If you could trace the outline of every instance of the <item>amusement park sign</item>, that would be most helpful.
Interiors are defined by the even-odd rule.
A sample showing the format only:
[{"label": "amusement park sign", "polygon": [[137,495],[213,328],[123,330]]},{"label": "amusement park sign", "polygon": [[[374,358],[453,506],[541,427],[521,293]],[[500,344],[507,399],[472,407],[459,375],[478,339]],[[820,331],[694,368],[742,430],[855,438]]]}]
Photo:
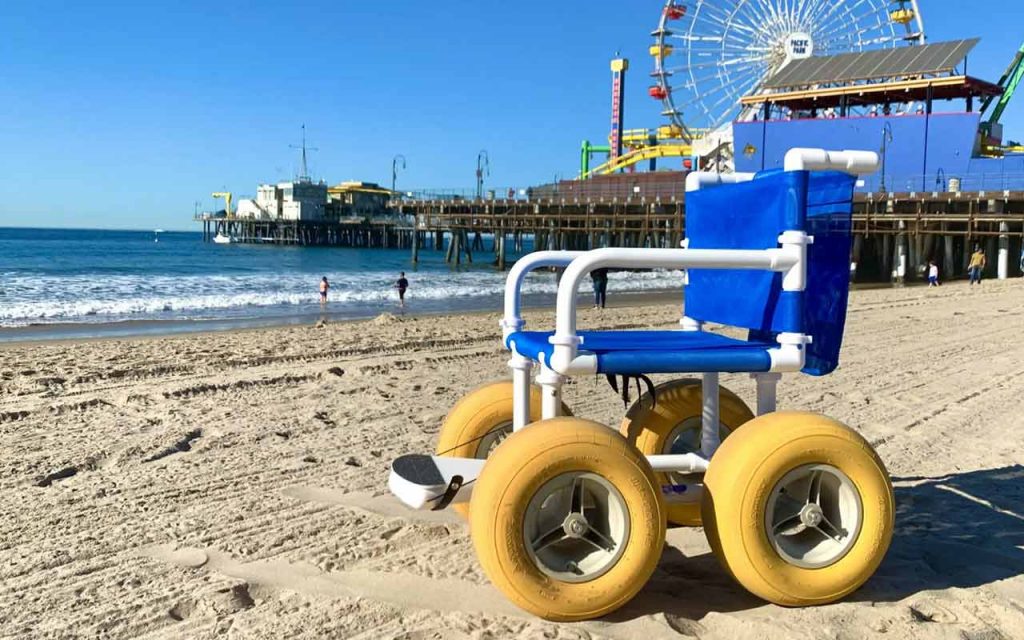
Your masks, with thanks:
[{"label": "amusement park sign", "polygon": [[799,32],[795,32],[790,34],[786,41],[786,50],[787,58],[791,60],[808,58],[812,56],[814,47],[813,42],[809,34]]}]

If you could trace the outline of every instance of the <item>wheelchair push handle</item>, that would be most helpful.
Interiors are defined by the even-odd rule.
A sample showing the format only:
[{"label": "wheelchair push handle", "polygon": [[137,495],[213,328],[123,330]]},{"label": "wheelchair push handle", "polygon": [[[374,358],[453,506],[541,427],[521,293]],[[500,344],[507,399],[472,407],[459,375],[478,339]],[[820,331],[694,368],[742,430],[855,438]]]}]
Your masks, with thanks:
[{"label": "wheelchair push handle", "polygon": [[879,167],[879,157],[877,153],[869,151],[829,151],[821,149],[799,148],[794,148],[786,153],[784,161],[784,170],[789,171],[840,171],[859,176],[870,175],[877,171]]}]

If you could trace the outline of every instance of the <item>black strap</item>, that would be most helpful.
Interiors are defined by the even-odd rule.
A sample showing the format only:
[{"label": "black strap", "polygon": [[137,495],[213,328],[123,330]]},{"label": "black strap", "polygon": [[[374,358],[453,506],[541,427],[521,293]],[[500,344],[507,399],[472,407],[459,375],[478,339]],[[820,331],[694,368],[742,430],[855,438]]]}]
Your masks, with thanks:
[{"label": "black strap", "polygon": [[643,390],[640,382],[644,383],[651,398],[651,408],[656,408],[656,394],[655,387],[650,378],[644,375],[640,374],[633,376],[623,375],[623,384],[620,392],[617,376],[613,374],[607,374],[606,377],[610,385],[616,393],[620,393],[625,407],[628,406],[630,401],[629,387],[631,381],[636,380],[637,392],[639,396],[643,396]]},{"label": "black strap", "polygon": [[440,498],[436,505],[431,509],[434,511],[444,510],[452,501],[462,486],[464,481],[463,477],[459,475],[452,476],[452,478],[445,492]]}]

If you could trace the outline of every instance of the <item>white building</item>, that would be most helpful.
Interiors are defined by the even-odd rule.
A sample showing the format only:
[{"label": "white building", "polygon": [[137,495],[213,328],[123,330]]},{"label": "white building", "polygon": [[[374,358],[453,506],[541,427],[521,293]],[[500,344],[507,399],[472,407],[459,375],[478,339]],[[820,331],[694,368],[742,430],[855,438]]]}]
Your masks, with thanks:
[{"label": "white building", "polygon": [[299,180],[290,182],[283,182],[276,185],[259,185],[256,198],[239,199],[235,216],[241,218],[268,220],[321,221],[325,219],[326,205],[328,201],[328,192],[326,183],[322,182],[315,183],[308,180]]},{"label": "white building", "polygon": [[321,221],[325,219],[325,212],[328,199],[328,188],[325,182],[314,183],[307,180],[280,183],[276,186],[280,190],[282,204],[281,215],[284,220],[312,221]]}]

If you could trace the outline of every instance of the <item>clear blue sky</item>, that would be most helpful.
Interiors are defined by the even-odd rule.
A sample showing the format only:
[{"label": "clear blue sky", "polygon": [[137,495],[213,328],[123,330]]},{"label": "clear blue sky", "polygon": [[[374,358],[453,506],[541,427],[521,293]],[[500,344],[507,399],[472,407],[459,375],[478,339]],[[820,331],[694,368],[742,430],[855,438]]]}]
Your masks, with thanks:
[{"label": "clear blue sky", "polygon": [[[311,144],[321,149],[311,155],[311,173],[332,183],[355,178],[389,184],[392,155],[405,154],[409,168],[399,176],[399,187],[472,187],[477,151],[487,148],[491,158],[491,185],[522,186],[575,175],[580,140],[602,141],[607,135],[610,99],[608,61],[618,49],[634,61],[626,108],[626,127],[657,126],[659,105],[646,96],[650,59],[646,52],[662,4],[660,0],[565,2],[528,0],[506,3],[461,0],[370,2],[338,0],[298,2],[67,2],[6,0],[0,4],[0,225],[189,229],[194,200],[213,209],[211,191],[226,188],[240,194],[254,194],[257,182],[289,178],[295,173],[300,123],[306,123]],[[970,74],[995,81],[1024,38],[1018,0],[920,0],[931,42],[978,35],[984,39],[970,58]],[[1022,95],[1003,117],[1008,138],[1024,139],[1024,99]]]}]

